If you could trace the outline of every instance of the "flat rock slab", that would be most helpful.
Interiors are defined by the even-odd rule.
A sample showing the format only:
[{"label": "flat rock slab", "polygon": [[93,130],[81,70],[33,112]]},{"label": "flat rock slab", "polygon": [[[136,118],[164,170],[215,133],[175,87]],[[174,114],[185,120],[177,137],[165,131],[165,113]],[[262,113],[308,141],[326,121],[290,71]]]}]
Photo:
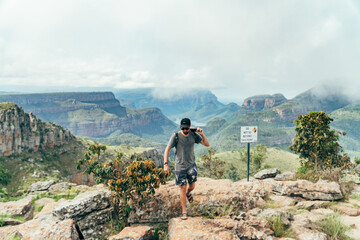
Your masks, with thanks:
[{"label": "flat rock slab", "polygon": [[274,179],[274,180],[279,181],[292,181],[296,180],[296,174],[293,172],[285,172],[281,174],[277,174]]},{"label": "flat rock slab", "polygon": [[272,178],[276,177],[277,174],[280,174],[280,170],[276,168],[272,168],[270,169],[265,169],[260,171],[254,175],[254,178],[257,179],[261,179]]},{"label": "flat rock slab", "polygon": [[33,195],[32,197],[31,195],[17,201],[4,202],[0,202],[0,215],[23,216],[25,220],[28,220],[32,218],[34,210],[34,208],[31,203]]},{"label": "flat rock slab", "polygon": [[22,236],[21,239],[32,240],[61,240],[65,239],[72,240],[76,240],[80,239],[74,225],[73,220],[69,219],[61,221],[55,218],[48,216],[46,221],[38,219],[34,219],[23,224],[15,226],[7,226],[0,228],[0,239],[6,239],[12,237],[16,234],[19,236]]},{"label": "flat rock slab", "polygon": [[264,239],[269,240],[274,238],[271,236],[272,232],[269,225],[265,219],[258,218],[250,216],[246,216],[237,220],[228,218],[205,219],[201,217],[189,218],[187,220],[183,220],[180,218],[174,218],[169,221],[169,240],[181,240],[204,239],[220,240],[241,239]]},{"label": "flat rock slab", "polygon": [[109,240],[150,240],[153,236],[152,232],[153,228],[154,227],[144,225],[142,226],[137,226],[127,227],[122,230],[119,234],[109,237]]},{"label": "flat rock slab", "polygon": [[61,219],[65,219],[69,218],[77,220],[78,219],[82,219],[85,215],[95,211],[99,211],[106,208],[110,206],[110,191],[106,190],[96,190],[94,191],[86,192],[79,195],[72,200],[64,202],[55,207],[53,211],[54,215],[55,215]]},{"label": "flat rock slab", "polygon": [[305,209],[310,211],[310,210],[322,208],[328,206],[330,202],[328,201],[303,201],[296,204],[296,208],[301,209]]},{"label": "flat rock slab", "polygon": [[272,191],[282,195],[291,197],[295,196],[303,198],[309,200],[319,200],[328,201],[339,200],[343,198],[339,184],[335,182],[319,181],[317,183],[313,183],[309,181],[304,180],[290,181],[277,181],[272,180],[268,181],[262,181],[262,183],[266,189],[271,189]]},{"label": "flat rock slab", "polygon": [[25,222],[16,219],[8,218],[3,218],[3,220],[5,224],[5,226],[8,225],[18,225],[23,223]]},{"label": "flat rock slab", "polygon": [[54,194],[61,192],[63,192],[69,190],[71,187],[76,185],[77,184],[66,182],[63,182],[55,184],[51,186],[50,186],[48,190],[50,190],[48,191]]},{"label": "flat rock slab", "polygon": [[56,182],[53,180],[48,180],[50,181],[37,182],[31,185],[29,189],[30,192],[40,191],[44,191],[49,189],[49,187],[53,185]]},{"label": "flat rock slab", "polygon": [[331,206],[331,209],[335,210],[339,212],[344,215],[353,216],[359,216],[360,214],[360,208],[352,206],[351,204],[341,203],[333,206]]},{"label": "flat rock slab", "polygon": [[297,202],[297,200],[293,198],[286,196],[280,196],[271,194],[269,197],[272,201],[273,200],[275,204],[280,206],[281,207],[294,206]]}]

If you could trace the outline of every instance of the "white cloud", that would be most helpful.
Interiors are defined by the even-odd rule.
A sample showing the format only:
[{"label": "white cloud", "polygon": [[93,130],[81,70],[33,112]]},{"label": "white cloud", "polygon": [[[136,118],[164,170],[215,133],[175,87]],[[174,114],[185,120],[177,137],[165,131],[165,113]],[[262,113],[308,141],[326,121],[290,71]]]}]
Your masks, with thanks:
[{"label": "white cloud", "polygon": [[354,93],[360,89],[358,64],[360,56],[360,25],[359,4],[356,0],[334,1],[323,0],[309,1],[250,1],[226,0],[221,2],[213,0],[194,1],[190,0],[168,1],[163,0],[145,1],[106,0],[102,1],[79,0],[75,1],[35,0],[31,1],[3,0],[0,4],[0,85],[5,86],[10,84],[19,85],[82,86],[95,86],[124,88],[143,87],[168,88],[185,89],[184,85],[195,88],[208,88],[219,95],[219,99],[242,99],[250,95],[282,92],[289,98],[320,83],[338,79]]}]

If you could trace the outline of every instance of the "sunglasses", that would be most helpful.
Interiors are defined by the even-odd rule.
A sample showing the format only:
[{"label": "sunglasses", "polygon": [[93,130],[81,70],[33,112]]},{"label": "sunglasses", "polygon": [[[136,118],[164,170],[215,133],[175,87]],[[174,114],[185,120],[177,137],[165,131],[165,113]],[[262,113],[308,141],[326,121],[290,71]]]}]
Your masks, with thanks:
[{"label": "sunglasses", "polygon": [[191,128],[181,127],[181,130],[189,130]]}]

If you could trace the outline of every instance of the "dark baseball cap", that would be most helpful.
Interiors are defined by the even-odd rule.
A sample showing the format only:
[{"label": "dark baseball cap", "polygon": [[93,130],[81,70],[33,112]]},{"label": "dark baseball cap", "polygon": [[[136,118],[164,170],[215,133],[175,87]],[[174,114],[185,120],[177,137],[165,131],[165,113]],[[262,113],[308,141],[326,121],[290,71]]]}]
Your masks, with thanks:
[{"label": "dark baseball cap", "polygon": [[189,118],[183,118],[180,123],[180,127],[182,127],[189,128],[191,124],[191,122]]}]

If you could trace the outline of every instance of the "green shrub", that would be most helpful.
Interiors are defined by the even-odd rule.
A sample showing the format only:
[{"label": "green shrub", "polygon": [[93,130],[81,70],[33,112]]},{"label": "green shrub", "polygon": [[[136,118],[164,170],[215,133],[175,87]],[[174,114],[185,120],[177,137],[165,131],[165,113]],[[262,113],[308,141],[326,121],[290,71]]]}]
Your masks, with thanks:
[{"label": "green shrub", "polygon": [[8,170],[4,169],[2,165],[0,163],[0,185],[6,185],[10,182],[11,176],[10,172]]},{"label": "green shrub", "polygon": [[225,171],[225,161],[221,160],[217,157],[214,156],[216,152],[216,150],[211,147],[208,150],[208,154],[201,156],[201,158],[203,162],[205,176],[207,177],[219,179],[222,178],[223,175]]},{"label": "green shrub", "polygon": [[269,222],[271,230],[273,231],[275,236],[278,237],[291,237],[291,233],[289,229],[289,226],[285,225],[281,220],[281,216],[280,214],[276,216],[271,218],[267,218],[268,223]]},{"label": "green shrub", "polygon": [[350,196],[352,197],[351,198],[355,199],[360,200],[360,195],[358,194],[354,194]]},{"label": "green shrub", "polygon": [[120,217],[120,221],[126,226],[131,211],[134,211],[137,207],[145,204],[149,197],[155,194],[155,189],[159,188],[160,184],[165,184],[168,176],[163,169],[157,168],[154,162],[148,159],[144,159],[139,155],[132,155],[129,160],[125,160],[122,153],[119,152],[115,160],[107,161],[100,157],[106,150],[106,145],[90,145],[88,151],[85,153],[83,158],[77,162],[77,167],[79,171],[84,164],[85,166],[84,173],[93,174],[94,178],[97,183],[104,183],[110,190],[112,194],[115,212],[122,212],[122,215],[114,214],[113,219],[116,224],[118,221],[117,217]]},{"label": "green shrub", "polygon": [[341,240],[345,240],[352,239],[347,236],[346,236],[345,232],[351,228],[341,222],[340,215],[337,213],[333,213],[335,214],[330,214],[325,217],[324,219],[317,223],[317,228],[321,231],[328,235],[331,239]]},{"label": "green shrub", "polygon": [[354,161],[356,165],[360,164],[360,157],[355,157]]}]

